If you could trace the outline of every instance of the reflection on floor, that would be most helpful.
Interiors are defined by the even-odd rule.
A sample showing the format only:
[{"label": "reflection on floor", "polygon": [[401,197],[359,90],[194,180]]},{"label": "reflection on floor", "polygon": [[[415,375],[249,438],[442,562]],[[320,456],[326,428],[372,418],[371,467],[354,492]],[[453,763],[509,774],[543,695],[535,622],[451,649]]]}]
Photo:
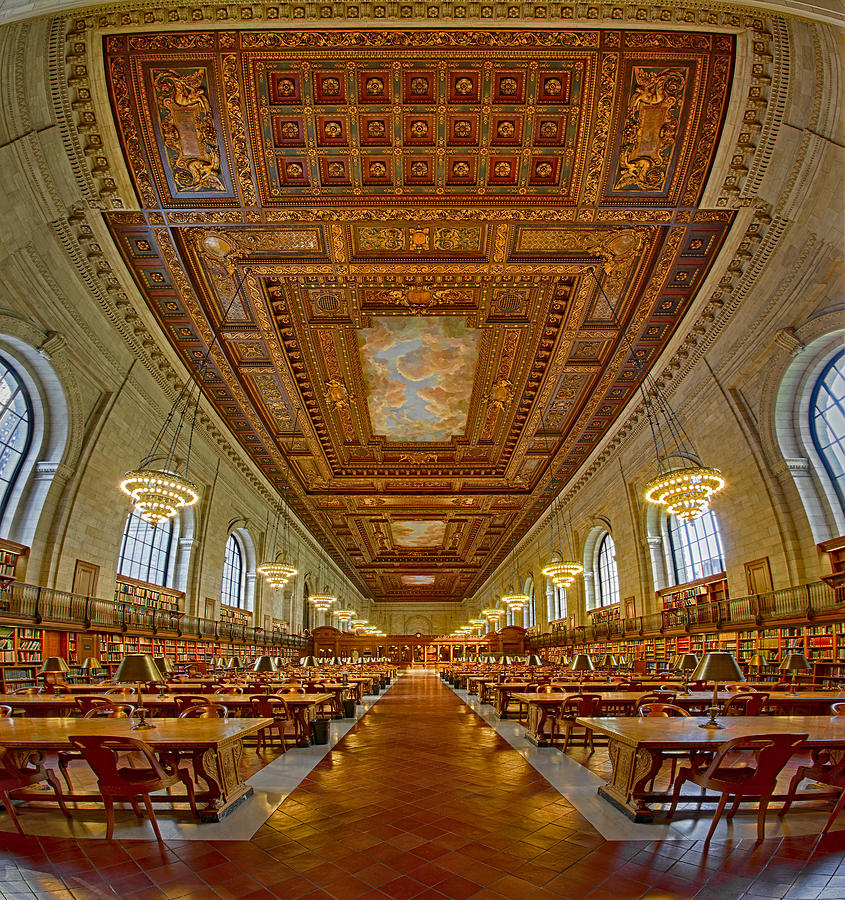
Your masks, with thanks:
[{"label": "reflection on floor", "polygon": [[[733,900],[740,897],[845,898],[845,842],[841,831],[820,840],[814,835],[768,839],[761,843],[733,836],[704,848],[701,841],[685,839],[609,841],[524,758],[434,675],[415,671],[404,675],[303,779],[249,841],[227,840],[104,841],[54,837],[23,837],[0,833],[0,894],[16,900],[31,900],[35,896],[67,900],[180,900],[258,900],[310,898],[424,900],[492,900],[498,898],[621,900],[625,898]],[[26,829],[36,814],[26,807],[20,814]]]},{"label": "reflection on floor", "polygon": [[[464,690],[454,690],[455,694],[472,709],[558,790],[608,840],[704,840],[710,825],[711,805],[698,812],[698,806],[680,805],[670,824],[636,824],[597,794],[597,789],[611,778],[610,765],[606,747],[597,746],[593,755],[580,746],[572,746],[565,755],[556,748],[537,748],[525,738],[526,727],[515,720],[498,718],[490,704],[483,704]],[[817,835],[830,815],[830,807],[821,802],[817,807],[802,803],[795,805],[789,815],[781,820],[776,814],[777,804],[773,805],[767,820],[767,836]],[[756,837],[756,803],[742,805],[732,820],[722,819],[717,827],[715,839],[748,839]],[[808,757],[794,758],[779,778],[779,790],[785,793],[795,768],[810,761]],[[668,765],[655,782],[657,789],[667,789]],[[845,829],[845,816],[832,827]],[[692,791],[699,794],[699,789],[693,786]]]}]

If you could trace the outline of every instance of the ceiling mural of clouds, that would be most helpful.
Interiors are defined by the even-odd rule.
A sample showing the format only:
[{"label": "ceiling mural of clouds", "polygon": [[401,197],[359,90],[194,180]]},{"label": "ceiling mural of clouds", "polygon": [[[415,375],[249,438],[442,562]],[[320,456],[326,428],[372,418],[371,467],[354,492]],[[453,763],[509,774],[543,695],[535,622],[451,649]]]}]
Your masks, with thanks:
[{"label": "ceiling mural of clouds", "polygon": [[445,520],[430,520],[426,521],[412,520],[394,521],[391,526],[394,545],[414,548],[431,547],[438,547],[442,546],[445,534],[446,524]]},{"label": "ceiling mural of clouds", "polygon": [[461,434],[465,430],[478,352],[480,330],[466,327],[463,317],[374,317],[372,328],[360,329],[358,333],[362,365],[367,386],[369,409],[373,432],[395,441],[446,441],[454,434]]},{"label": "ceiling mural of clouds", "polygon": [[426,575],[401,575],[401,584],[408,586],[421,586],[434,584],[434,576]]}]

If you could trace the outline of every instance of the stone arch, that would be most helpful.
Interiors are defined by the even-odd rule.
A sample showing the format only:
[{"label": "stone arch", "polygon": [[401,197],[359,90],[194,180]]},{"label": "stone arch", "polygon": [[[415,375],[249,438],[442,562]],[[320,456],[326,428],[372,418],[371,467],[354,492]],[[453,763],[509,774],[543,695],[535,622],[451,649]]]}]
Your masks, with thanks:
[{"label": "stone arch", "polygon": [[411,634],[419,633],[428,635],[433,633],[431,618],[420,615],[413,615],[406,618],[404,622],[404,633]]},{"label": "stone arch", "polygon": [[[793,342],[791,356],[769,376],[760,411],[765,418],[761,434],[767,454],[777,466],[786,468],[798,492],[815,544],[845,532],[845,512],[823,463],[810,437],[808,416],[811,394],[818,378],[825,366],[843,347],[845,332],[841,327],[841,317],[825,316],[788,336]],[[826,324],[831,330],[823,330]]]},{"label": "stone arch", "polygon": [[43,331],[16,317],[0,315],[0,354],[6,358],[20,376],[33,401],[32,441],[19,473],[0,525],[0,534],[23,544],[32,545],[49,495],[56,503],[79,460],[82,442],[82,423],[85,417],[79,389],[64,353],[64,339],[53,333]]}]

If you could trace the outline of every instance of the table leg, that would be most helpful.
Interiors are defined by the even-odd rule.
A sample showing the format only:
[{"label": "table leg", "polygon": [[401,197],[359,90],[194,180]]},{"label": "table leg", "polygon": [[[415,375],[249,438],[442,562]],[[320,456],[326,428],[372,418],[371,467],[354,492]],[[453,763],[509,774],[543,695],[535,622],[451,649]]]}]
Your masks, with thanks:
[{"label": "table leg", "polygon": [[608,784],[600,788],[598,793],[622,811],[636,822],[652,822],[654,814],[644,801],[645,787],[659,770],[662,764],[662,752],[658,749],[651,750],[646,748],[629,746],[611,737],[608,746],[609,757],[612,767],[612,779]]},{"label": "table leg", "polygon": [[544,727],[548,717],[549,708],[544,705],[528,704],[528,721],[526,735],[527,740],[536,746],[541,747],[551,746],[544,732]]},{"label": "table leg", "polygon": [[509,702],[509,696],[507,691],[499,690],[496,695],[495,704],[495,711],[498,718],[505,719],[508,717],[507,710]]},{"label": "table leg", "polygon": [[241,781],[239,767],[244,748],[242,740],[236,740],[216,748],[198,749],[193,751],[192,759],[195,775],[208,785],[208,790],[197,794],[197,799],[201,821],[217,821],[242,799],[252,794],[252,788]]}]

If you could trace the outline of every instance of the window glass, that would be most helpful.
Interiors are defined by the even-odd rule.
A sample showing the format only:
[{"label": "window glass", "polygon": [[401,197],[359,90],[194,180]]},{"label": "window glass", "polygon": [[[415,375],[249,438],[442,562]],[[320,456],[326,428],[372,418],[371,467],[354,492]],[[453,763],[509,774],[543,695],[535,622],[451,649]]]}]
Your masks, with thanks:
[{"label": "window glass", "polygon": [[155,525],[144,521],[133,508],[127,518],[121,546],[117,572],[122,575],[166,587],[173,532],[173,519],[168,519]]},{"label": "window glass", "polygon": [[536,625],[536,612],[534,596],[534,584],[532,579],[528,587],[527,593],[530,598],[524,609],[524,627],[528,628]]},{"label": "window glass", "polygon": [[676,585],[683,584],[724,571],[724,558],[717,520],[712,510],[708,510],[705,514],[691,521],[680,520],[672,516],[668,516],[668,533]]},{"label": "window glass", "polygon": [[814,388],[810,406],[810,423],[812,440],[833,482],[841,503],[845,506],[845,351],[841,351],[823,370]]},{"label": "window glass", "polygon": [[0,360],[0,513],[5,509],[12,487],[30,443],[32,416],[29,395],[15,371]]},{"label": "window glass", "polygon": [[566,589],[554,584],[549,599],[549,617],[550,621],[558,620],[565,618],[567,614],[566,597]]},{"label": "window glass", "polygon": [[618,577],[615,556],[615,545],[610,534],[605,534],[599,545],[596,576],[596,580],[598,587],[598,606],[606,606],[619,602],[619,592]]},{"label": "window glass", "polygon": [[243,601],[243,554],[237,539],[233,533],[228,539],[225,550],[225,558],[223,572],[221,602],[225,605],[241,608]]}]

